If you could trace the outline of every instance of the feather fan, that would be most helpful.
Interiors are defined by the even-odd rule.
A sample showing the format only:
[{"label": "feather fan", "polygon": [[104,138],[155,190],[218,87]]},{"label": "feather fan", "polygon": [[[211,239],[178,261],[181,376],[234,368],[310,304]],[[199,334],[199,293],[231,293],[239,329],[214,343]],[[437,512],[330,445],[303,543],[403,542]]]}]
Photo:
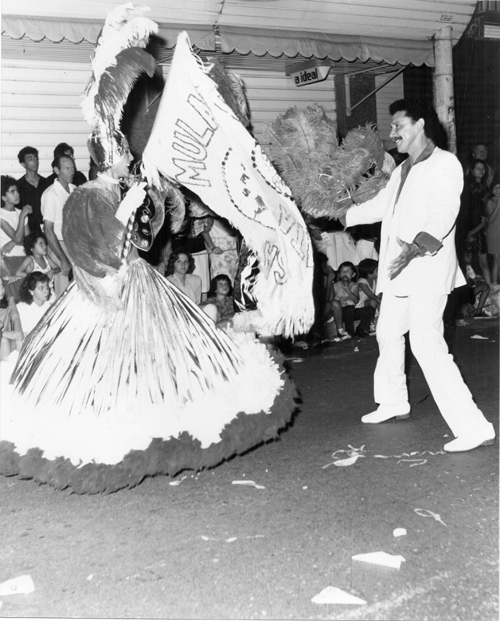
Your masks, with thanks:
[{"label": "feather fan", "polygon": [[110,13],[100,34],[92,61],[93,74],[86,89],[82,106],[85,119],[93,129],[106,125],[112,120],[118,129],[124,104],[127,99],[133,85],[142,72],[146,72],[151,78],[155,67],[155,59],[144,50],[151,34],[157,32],[158,24],[142,16],[148,11],[149,7],[137,6],[128,3],[118,7]]},{"label": "feather fan", "polygon": [[314,217],[338,218],[353,202],[364,202],[373,196],[384,186],[388,179],[381,171],[385,153],[382,142],[375,129],[369,125],[351,130],[340,145],[335,124],[320,105],[314,104],[301,111],[296,107],[289,109],[266,128],[269,141],[268,154],[304,212]]}]

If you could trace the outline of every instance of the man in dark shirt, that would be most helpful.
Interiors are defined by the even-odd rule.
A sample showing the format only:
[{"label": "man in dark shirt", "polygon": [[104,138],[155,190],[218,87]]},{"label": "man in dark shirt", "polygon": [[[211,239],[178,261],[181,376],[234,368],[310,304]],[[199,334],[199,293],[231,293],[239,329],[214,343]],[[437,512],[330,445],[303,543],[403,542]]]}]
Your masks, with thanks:
[{"label": "man in dark shirt", "polygon": [[[69,144],[65,143],[59,143],[54,150],[54,160],[63,155],[69,156],[74,162],[74,149]],[[73,180],[72,185],[79,186],[87,182],[87,179],[84,174],[76,169],[76,163],[75,165],[75,171]],[[47,179],[48,185],[52,184],[58,176],[54,171]]]},{"label": "man in dark shirt", "polygon": [[18,207],[20,209],[29,204],[32,208],[32,212],[28,217],[28,223],[30,232],[35,232],[42,231],[43,219],[41,212],[41,197],[43,193],[48,186],[47,179],[38,174],[39,163],[38,152],[36,148],[29,146],[25,146],[18,154],[18,159],[20,163],[26,171],[26,174],[16,181],[20,196],[20,201]]}]

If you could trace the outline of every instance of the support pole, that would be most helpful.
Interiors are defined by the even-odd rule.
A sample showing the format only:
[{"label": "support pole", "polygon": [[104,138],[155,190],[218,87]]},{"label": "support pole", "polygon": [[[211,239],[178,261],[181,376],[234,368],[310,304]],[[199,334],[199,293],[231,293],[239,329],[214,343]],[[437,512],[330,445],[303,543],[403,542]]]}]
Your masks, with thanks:
[{"label": "support pole", "polygon": [[452,30],[451,26],[446,26],[434,34],[433,38],[435,66],[433,76],[433,83],[434,105],[438,116],[446,131],[448,138],[448,146],[450,151],[455,154],[457,153],[457,146],[454,101],[453,70],[452,45]]}]

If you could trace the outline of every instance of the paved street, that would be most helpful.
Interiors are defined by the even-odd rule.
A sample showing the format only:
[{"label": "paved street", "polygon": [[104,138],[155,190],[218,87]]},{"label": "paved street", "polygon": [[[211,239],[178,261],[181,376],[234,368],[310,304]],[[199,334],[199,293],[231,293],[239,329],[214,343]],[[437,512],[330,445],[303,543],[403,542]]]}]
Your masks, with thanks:
[{"label": "paved street", "polygon": [[[291,371],[303,399],[293,425],[281,434],[280,441],[267,444],[210,471],[180,474],[175,480],[164,477],[148,479],[134,489],[105,496],[77,496],[26,481],[0,477],[1,559],[0,582],[28,573],[36,584],[33,594],[0,596],[2,617],[75,617],[197,619],[348,619],[432,621],[486,621],[498,619],[498,444],[462,454],[446,455],[441,451],[450,431],[441,418],[415,361],[409,358],[410,393],[413,410],[410,420],[363,426],[359,417],[372,409],[372,375],[377,353],[375,339],[342,343],[306,351],[294,348],[287,352]],[[498,431],[498,321],[474,320],[457,330],[452,351],[479,405]],[[310,599],[330,584],[365,600],[367,605],[313,604]],[[353,555],[378,551],[405,557],[399,570],[352,560]],[[351,465],[339,466],[332,462],[358,455]],[[243,480],[253,481],[264,489],[231,483]],[[405,528],[408,534],[395,539],[394,528]]]}]

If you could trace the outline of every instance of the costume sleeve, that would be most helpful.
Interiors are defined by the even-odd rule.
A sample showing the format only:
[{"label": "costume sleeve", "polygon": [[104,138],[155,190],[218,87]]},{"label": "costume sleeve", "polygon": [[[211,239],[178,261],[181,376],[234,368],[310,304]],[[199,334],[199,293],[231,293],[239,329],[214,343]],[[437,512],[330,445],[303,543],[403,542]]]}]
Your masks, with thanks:
[{"label": "costume sleeve", "polygon": [[71,261],[77,266],[94,276],[103,277],[111,271],[119,269],[122,263],[121,256],[125,235],[126,228],[115,216],[119,201],[114,200],[112,194],[103,189],[80,186],[73,191],[66,202],[63,212],[63,236]]}]

